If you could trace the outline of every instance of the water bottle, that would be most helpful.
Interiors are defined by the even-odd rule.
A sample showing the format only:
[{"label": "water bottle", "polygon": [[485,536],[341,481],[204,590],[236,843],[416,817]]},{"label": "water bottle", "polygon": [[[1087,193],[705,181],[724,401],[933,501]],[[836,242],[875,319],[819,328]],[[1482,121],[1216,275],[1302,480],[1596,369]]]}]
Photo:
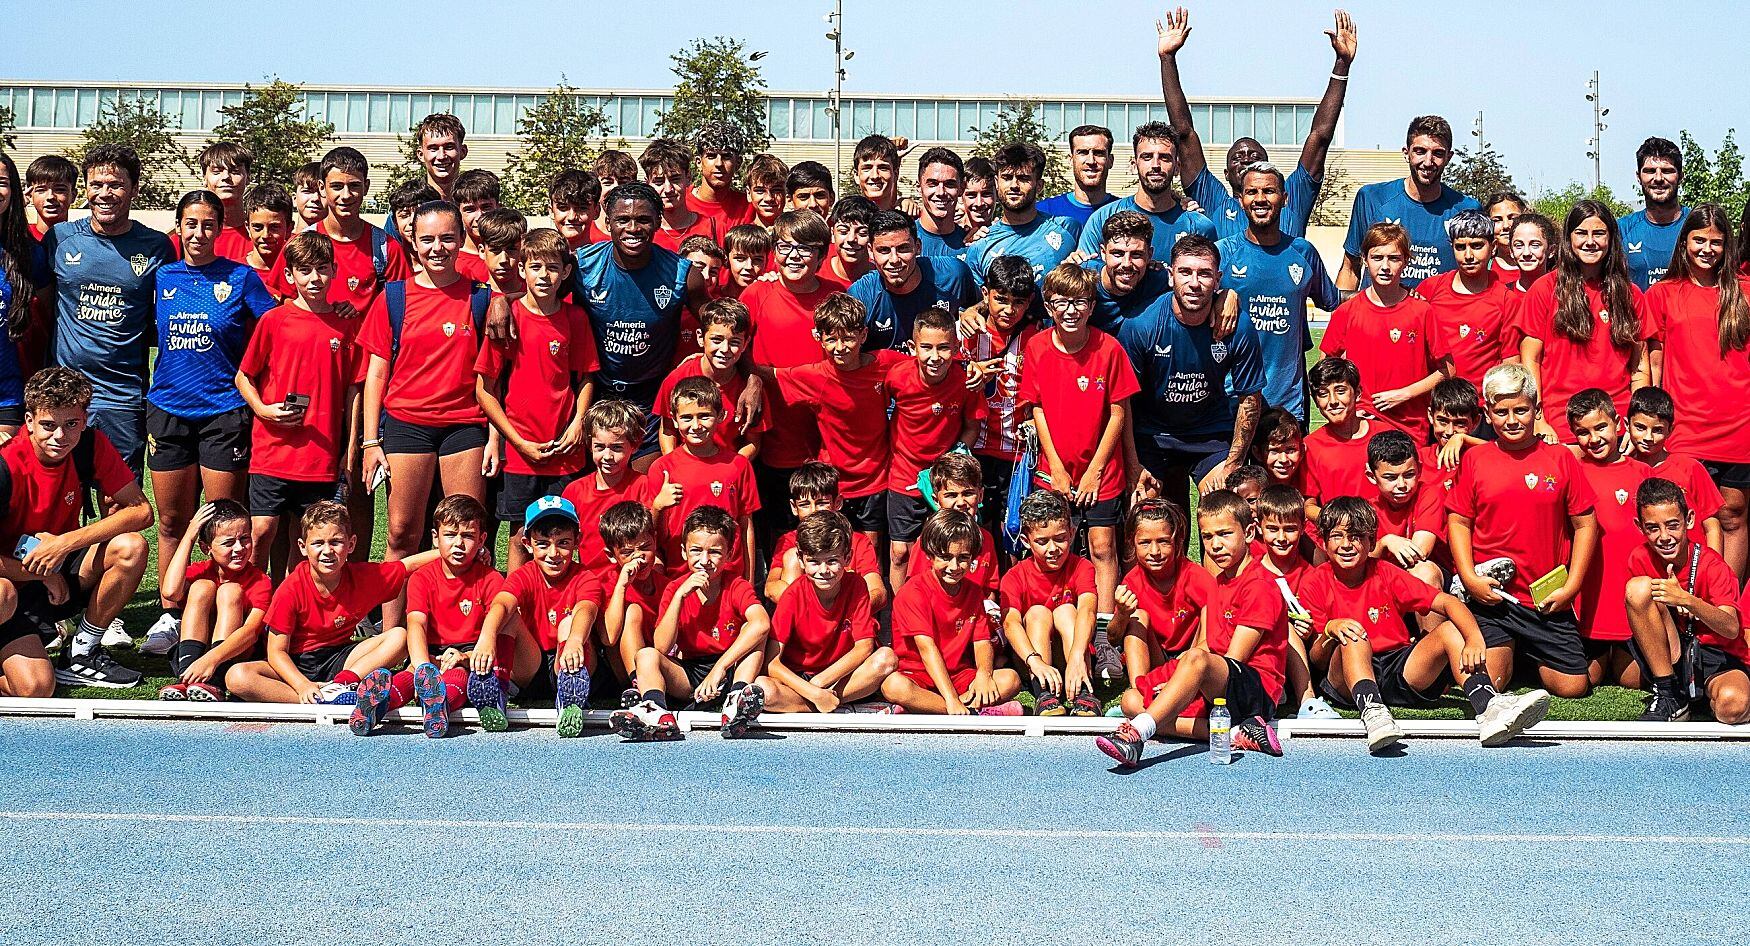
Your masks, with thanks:
[{"label": "water bottle", "polygon": [[1232,763],[1231,734],[1231,717],[1224,698],[1216,698],[1209,713],[1209,756],[1212,764],[1224,765]]}]

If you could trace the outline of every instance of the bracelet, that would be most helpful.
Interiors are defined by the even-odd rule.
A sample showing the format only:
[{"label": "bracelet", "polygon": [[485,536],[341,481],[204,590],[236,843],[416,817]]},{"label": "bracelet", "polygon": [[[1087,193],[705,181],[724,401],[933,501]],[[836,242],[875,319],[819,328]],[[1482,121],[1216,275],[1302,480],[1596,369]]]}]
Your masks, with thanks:
[{"label": "bracelet", "polygon": [[1349,81],[1349,75],[1340,75],[1334,72],[1330,74],[1330,78],[1335,81],[1345,82]]},{"label": "bracelet", "polygon": [[375,438],[373,439],[367,439],[360,442],[361,449],[368,449],[374,447],[380,447],[383,441],[379,438]]},{"label": "bracelet", "polygon": [[1040,652],[1033,652],[1024,658],[1024,663],[1030,663],[1034,659],[1042,659]]}]

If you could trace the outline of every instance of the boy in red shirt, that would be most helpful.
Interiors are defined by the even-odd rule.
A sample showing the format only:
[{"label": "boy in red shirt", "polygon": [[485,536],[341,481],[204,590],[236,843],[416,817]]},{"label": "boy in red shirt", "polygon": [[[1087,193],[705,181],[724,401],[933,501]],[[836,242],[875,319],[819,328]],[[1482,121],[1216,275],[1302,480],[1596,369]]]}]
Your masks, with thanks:
[{"label": "boy in red shirt", "polygon": [[367,735],[387,712],[416,701],[421,709],[423,731],[428,738],[443,738],[448,733],[448,714],[466,704],[469,658],[491,606],[505,579],[482,554],[488,517],[484,507],[470,496],[459,494],[442,499],[433,512],[433,544],[440,558],[412,572],[407,581],[407,652],[410,669],[393,674],[382,668],[367,674],[360,685],[356,735]]},{"label": "boy in red shirt", "polygon": [[686,194],[686,205],[697,214],[718,219],[719,233],[749,221],[750,207],[746,194],[735,186],[746,152],[743,136],[735,126],[719,120],[708,120],[700,125],[694,132],[695,154],[698,162],[700,183]]},{"label": "boy in red shirt", "polygon": [[[975,458],[963,453],[949,453],[931,466],[929,476],[933,497],[939,509],[963,512],[976,518],[984,504],[985,491],[982,478],[982,466]],[[999,545],[991,533],[981,525],[979,552],[970,566],[965,580],[979,588],[987,602],[986,609],[994,620],[1000,620],[1001,614],[996,603],[999,583]],[[921,547],[914,545],[909,560],[908,582],[928,572],[931,568],[927,555],[922,554]],[[1002,662],[1003,653],[997,653],[998,664]]]},{"label": "boy in red shirt", "polygon": [[510,574],[493,600],[470,658],[467,699],[479,712],[483,730],[498,732],[507,729],[506,704],[512,687],[527,694],[552,695],[558,715],[557,736],[570,739],[582,733],[596,655],[591,640],[604,595],[596,574],[577,563],[575,555],[580,527],[575,507],[561,496],[542,496],[528,506],[521,534],[531,560]]},{"label": "boy in red shirt", "polygon": [[1597,501],[1594,510],[1599,532],[1599,550],[1577,602],[1578,623],[1588,659],[1588,674],[1593,686],[1609,683],[1637,690],[1641,685],[1641,674],[1627,644],[1631,636],[1623,593],[1629,578],[1627,564],[1631,552],[1643,543],[1634,498],[1642,482],[1655,474],[1648,465],[1621,452],[1623,428],[1611,397],[1599,388],[1579,390],[1568,402],[1565,419],[1579,450],[1580,467]]},{"label": "boy in red shirt", "polygon": [[[624,400],[610,399],[592,402],[584,413],[586,434],[592,471],[574,480],[560,494],[574,505],[582,521],[597,522],[608,508],[624,501],[645,502],[648,485],[645,475],[634,468],[631,461],[643,439],[645,428],[644,414],[637,406]],[[578,559],[586,569],[599,573],[609,565],[609,554],[600,537],[590,530],[584,530],[578,545]]]},{"label": "boy in red shirt", "polygon": [[1438,384],[1430,395],[1429,422],[1433,443],[1418,448],[1422,483],[1438,490],[1443,502],[1456,477],[1458,464],[1463,451],[1484,442],[1475,435],[1481,423],[1480,393],[1472,383],[1462,378],[1451,378]]},{"label": "boy in red shirt", "polygon": [[663,741],[683,738],[667,705],[667,696],[689,697],[694,704],[707,704],[722,698],[722,731],[725,738],[743,738],[764,707],[766,692],[758,682],[771,626],[769,616],[749,582],[725,566],[740,531],[729,513],[720,507],[705,505],[691,511],[680,530],[685,577],[674,580],[663,593],[652,643],[637,652],[636,685],[644,699],[611,715],[611,725],[622,737],[632,741]]},{"label": "boy in red shirt", "polygon": [[[203,505],[196,512],[165,574],[162,597],[180,608],[184,618],[168,643],[169,668],[176,680],[158,690],[158,700],[212,702],[225,700],[224,690],[213,682],[216,676],[222,684],[225,673],[237,660],[259,656],[266,613],[271,601],[272,582],[254,563],[251,523],[247,508],[235,500],[221,498]],[[140,646],[141,653],[165,653],[152,634]],[[208,560],[191,564],[190,559],[197,541]]]},{"label": "boy in red shirt", "polygon": [[[655,517],[649,508],[636,501],[625,500],[609,505],[597,516],[599,540],[607,553],[607,563],[598,572],[598,580],[606,594],[602,610],[602,646],[615,662],[616,674],[630,682],[635,678],[637,653],[648,645],[660,612],[658,606],[667,583],[657,556],[659,543]],[[623,694],[623,703],[638,701],[638,690],[632,689]]]},{"label": "boy in red shirt", "polygon": [[[1268,472],[1270,483],[1291,486],[1304,496],[1317,494],[1316,484],[1312,483],[1306,467],[1305,433],[1300,423],[1290,412],[1280,408],[1268,408],[1260,415],[1251,450],[1252,460]],[[1316,513],[1309,503],[1308,516]]]},{"label": "boy in red shirt", "polygon": [[372,671],[394,665],[406,657],[406,628],[392,627],[361,641],[353,641],[355,628],[377,607],[399,595],[410,573],[439,558],[439,550],[428,550],[395,562],[349,562],[356,543],[346,506],[330,499],[311,504],[302,517],[298,548],[303,560],[276,589],[265,618],[268,634],[266,659],[234,665],[226,676],[227,690],[241,699],[252,702],[355,704],[354,726],[380,721],[380,706],[375,717],[358,718],[364,694],[358,692],[361,679]]},{"label": "boy in red shirt", "polygon": [[554,229],[563,237],[569,249],[575,250],[593,241],[594,222],[601,210],[601,184],[599,178],[591,171],[569,168],[555,175],[549,189],[549,215]]},{"label": "boy in red shirt", "polygon": [[761,506],[751,464],[746,458],[719,445],[714,430],[725,422],[724,393],[714,382],[701,376],[681,380],[670,392],[669,409],[681,438],[680,448],[657,459],[646,473],[653,506],[657,511],[665,561],[674,575],[682,571],[683,527],[693,511],[708,504],[726,510],[739,525],[722,564],[726,572],[752,581],[755,552],[752,516]]},{"label": "boy in red shirt", "polygon": [[[723,395],[722,416],[732,417],[747,383],[742,367],[743,354],[751,332],[751,319],[747,307],[735,299],[715,299],[704,306],[699,315],[696,335],[701,353],[682,360],[663,381],[656,398],[656,411],[663,421],[659,436],[660,449],[666,454],[676,449],[681,441],[674,424],[674,413],[670,404],[676,384],[688,377],[705,377],[716,383]],[[751,461],[758,455],[763,434],[770,426],[768,412],[763,409],[745,432],[738,432],[734,423],[720,423],[713,429],[713,441],[724,450],[738,452]]]},{"label": "boy in red shirt", "polygon": [[565,478],[581,469],[585,422],[594,391],[593,376],[598,367],[596,345],[588,318],[580,307],[559,298],[574,265],[563,238],[553,229],[529,232],[521,241],[521,280],[528,289],[513,305],[517,327],[516,337],[482,344],[475,365],[475,397],[489,422],[496,428],[507,447],[497,512],[498,521],[511,524],[509,566],[513,571],[526,563],[519,526],[530,503],[539,497],[558,493]]},{"label": "boy in red shirt", "polygon": [[1124,446],[1129,414],[1128,399],[1141,390],[1125,350],[1111,336],[1090,327],[1098,275],[1077,265],[1063,263],[1045,276],[1041,292],[1048,313],[1055,323],[1051,331],[1038,334],[1026,344],[1022,358],[1026,366],[1016,400],[1031,412],[1041,451],[1037,483],[1067,494],[1087,535],[1088,548],[1095,570],[1100,612],[1110,612],[1119,569],[1115,532],[1126,483],[1123,458],[1131,453]]},{"label": "boy in red shirt", "polygon": [[722,288],[724,296],[739,297],[741,293],[752,286],[772,265],[774,243],[771,232],[759,224],[743,223],[728,230],[724,237],[724,249],[726,257],[726,276]]},{"label": "boy in red shirt", "polygon": [[1193,644],[1179,656],[1176,669],[1142,709],[1110,735],[1096,737],[1097,747],[1127,769],[1139,765],[1144,745],[1166,721],[1173,720],[1171,735],[1186,739],[1208,738],[1207,714],[1187,719],[1179,714],[1200,696],[1208,703],[1223,697],[1234,720],[1233,747],[1280,757],[1282,749],[1271,720],[1281,697],[1288,630],[1283,601],[1269,571],[1251,559],[1247,546],[1254,530],[1251,512],[1243,499],[1226,489],[1202,497],[1197,515],[1206,566],[1212,570],[1216,588],[1204,610],[1204,626]]},{"label": "boy in red shirt", "polygon": [[[254,156],[247,147],[233,142],[221,141],[207,145],[196,155],[196,166],[202,171],[203,187],[220,198],[225,223],[215,241],[214,252],[220,257],[245,264],[253,247],[247,231],[248,215],[244,208],[245,195],[249,187]],[[181,254],[180,235],[172,233],[171,240],[176,253]]]},{"label": "boy in red shirt", "polygon": [[[343,318],[355,321],[369,310],[384,283],[408,279],[412,271],[400,242],[362,218],[361,211],[370,187],[368,162],[355,148],[338,147],[325,154],[317,169],[318,201],[324,212],[310,227],[331,240],[336,274],[329,287],[329,300]],[[289,298],[296,290],[282,256],[268,285]],[[300,216],[309,221],[310,203],[300,204],[297,195],[293,196]]]},{"label": "boy in red shirt", "polygon": [[[1482,746],[1501,746],[1537,724],[1548,710],[1549,693],[1537,689],[1521,695],[1497,693],[1487,671],[1485,639],[1469,609],[1455,597],[1426,584],[1391,563],[1372,557],[1379,525],[1372,507],[1358,497],[1338,497],[1325,507],[1320,520],[1330,558],[1314,570],[1298,592],[1316,630],[1336,646],[1324,688],[1333,698],[1359,709],[1371,753],[1378,753],[1404,738],[1388,707],[1423,707],[1438,701],[1447,673],[1460,682],[1477,718]],[[1406,614],[1439,618],[1431,632],[1414,641],[1404,619]]]},{"label": "boy in red shirt", "polygon": [[1642,721],[1681,722],[1688,718],[1691,701],[1705,696],[1715,719],[1730,726],[1750,722],[1750,656],[1743,619],[1750,595],[1740,595],[1736,575],[1720,554],[1691,539],[1695,519],[1680,489],[1672,482],[1656,476],[1642,483],[1635,498],[1644,543],[1629,555],[1626,599],[1633,640],[1653,694]]},{"label": "boy in red shirt", "polygon": [[243,261],[253,269],[273,296],[283,302],[289,295],[282,285],[273,280],[273,271],[292,231],[292,205],[290,195],[276,184],[264,183],[251,188],[243,203],[246,236],[250,242],[250,249]]},{"label": "boy in red shirt", "polygon": [[[525,283],[522,269],[523,259],[523,241],[530,231],[525,217],[518,211],[501,207],[481,214],[474,226],[486,275],[485,282],[496,295],[512,297],[525,293]],[[567,247],[563,253],[570,262],[571,252]],[[562,285],[569,286],[569,278]],[[563,237],[558,241],[563,247]]]},{"label": "boy in red shirt", "polygon": [[654,238],[655,244],[678,254],[688,237],[703,236],[717,244],[722,234],[733,224],[723,224],[722,219],[695,212],[689,205],[688,192],[692,185],[692,155],[683,145],[670,139],[659,138],[652,141],[637,159],[646,181],[662,199],[662,214]]},{"label": "boy in red shirt", "polygon": [[[843,502],[839,489],[839,473],[834,467],[813,459],[802,464],[790,477],[789,507],[797,521],[817,512],[840,512]],[[890,600],[890,594],[883,578],[874,543],[864,533],[856,532],[852,536],[848,564],[851,571],[863,579],[869,594],[872,610],[878,613],[885,610]],[[772,550],[764,589],[767,600],[779,601],[789,586],[801,578],[804,573],[797,549],[797,532],[792,530],[777,538]]]},{"label": "boy in red shirt", "polygon": [[330,284],[334,276],[334,243],[319,233],[308,231],[290,239],[279,259],[297,287],[290,301],[266,313],[255,326],[238,368],[236,387],[254,414],[249,504],[253,522],[255,559],[259,567],[267,568],[283,521],[295,525],[314,502],[338,497],[345,472],[355,466],[357,435],[353,421],[362,386],[364,354],[354,340],[354,325],[342,317],[330,301]]},{"label": "boy in red shirt", "polygon": [[986,399],[985,419],[973,444],[973,453],[978,456],[990,501],[980,511],[980,519],[986,530],[1000,528],[1015,462],[1021,451],[1021,425],[1030,419],[1030,411],[1020,411],[1017,400],[1022,374],[1022,353],[1041,328],[1029,315],[1038,291],[1030,264],[1022,257],[1009,256],[993,259],[985,275],[981,301],[961,317],[969,322],[976,318],[982,327],[974,331],[961,326],[960,356],[965,360],[967,373],[979,380]]},{"label": "boy in red shirt", "polygon": [[870,201],[860,196],[852,195],[836,202],[827,213],[832,230],[833,251],[819,271],[821,278],[847,288],[864,275],[874,270],[874,265],[870,258],[870,240],[869,225],[878,208]]},{"label": "boy in red shirt", "polygon": [[876,625],[867,588],[850,570],[852,531],[847,520],[838,512],[824,511],[803,518],[796,533],[798,554],[806,580],[793,583],[776,605],[765,673],[757,683],[768,695],[767,708],[773,712],[829,712],[873,695],[898,665],[893,649],[877,646]]},{"label": "boy in red shirt", "polygon": [[[1488,647],[1489,671],[1497,689],[1504,689],[1512,678],[1516,652],[1535,662],[1543,687],[1559,697],[1578,698],[1589,692],[1588,665],[1572,606],[1596,560],[1598,537],[1593,494],[1576,457],[1566,448],[1546,443],[1535,434],[1539,408],[1537,384],[1526,367],[1509,363],[1491,368],[1484,378],[1483,397],[1497,440],[1466,451],[1447,501],[1449,546],[1455,569]],[[1564,565],[1567,580],[1540,603],[1534,602],[1530,585]]]},{"label": "boy in red shirt", "polygon": [[956,360],[955,321],[945,310],[930,308],[916,314],[913,332],[914,358],[898,362],[887,372],[886,385],[893,399],[891,430],[892,458],[887,477],[887,522],[890,554],[889,579],[895,589],[905,582],[910,548],[931,508],[919,490],[918,475],[952,448],[969,451],[980,430],[986,407],[982,391],[971,385],[964,369]]},{"label": "boy in red shirt", "polygon": [[1693,457],[1668,451],[1664,445],[1675,424],[1675,403],[1669,393],[1659,387],[1642,387],[1631,395],[1627,416],[1631,454],[1651,468],[1652,474],[1675,483],[1682,490],[1697,523],[1689,538],[1723,554],[1723,531],[1719,517],[1724,499],[1706,468]]},{"label": "boy in red shirt", "polygon": [[1405,288],[1398,279],[1411,257],[1409,234],[1398,224],[1382,223],[1373,225],[1362,238],[1362,256],[1371,280],[1367,287],[1344,302],[1334,312],[1318,347],[1327,356],[1345,358],[1355,363],[1367,406],[1425,440],[1427,433],[1425,417],[1429,391],[1445,377],[1438,363],[1435,322],[1428,304]]},{"label": "boy in red shirt", "polygon": [[746,222],[770,230],[774,228],[776,220],[785,209],[785,182],[790,168],[774,155],[767,153],[755,155],[749,163],[746,175],[747,196],[749,203],[749,214]]},{"label": "boy in red shirt", "polygon": [[32,238],[40,242],[54,226],[69,219],[71,210],[78,196],[76,183],[80,178],[79,169],[70,161],[61,155],[45,155],[33,160],[26,169],[24,183],[36,220],[30,227]]},{"label": "boy in red shirt", "polygon": [[1372,492],[1367,476],[1367,451],[1369,438],[1383,430],[1398,429],[1382,418],[1364,416],[1356,404],[1360,394],[1360,375],[1354,363],[1342,358],[1326,357],[1308,370],[1308,383],[1315,403],[1327,423],[1304,438],[1309,481],[1317,485],[1317,492],[1311,496],[1320,505],[1339,496],[1366,496]]},{"label": "boy in red shirt", "polygon": [[294,206],[294,232],[301,232],[318,227],[328,215],[320,161],[312,161],[300,166],[293,172],[292,185],[292,195]]},{"label": "boy in red shirt", "polygon": [[475,168],[461,173],[457,178],[450,199],[460,212],[463,226],[464,244],[457,250],[455,269],[466,278],[476,283],[487,283],[489,278],[478,225],[484,215],[501,208],[501,183],[497,175],[483,168]]},{"label": "boy in red shirt", "polygon": [[1294,596],[1313,568],[1305,554],[1308,549],[1317,550],[1308,535],[1305,499],[1294,487],[1272,483],[1259,492],[1255,502],[1250,502],[1258,536],[1248,544],[1248,552],[1269,573],[1286,606],[1289,633],[1287,637],[1286,683],[1298,706],[1297,718],[1334,719],[1340,717],[1316,691],[1311,667],[1321,666],[1328,657],[1305,615],[1295,607]]},{"label": "boy in red shirt", "polygon": [[1422,461],[1412,437],[1400,431],[1383,431],[1370,438],[1367,448],[1367,479],[1374,489],[1365,499],[1375,512],[1377,540],[1369,556],[1397,565],[1433,588],[1442,588],[1446,577],[1434,558],[1445,530],[1445,487],[1424,481]]},{"label": "boy in red shirt", "polygon": [[1022,686],[1014,670],[994,668],[995,650],[991,635],[991,622],[982,592],[968,580],[970,567],[982,551],[982,534],[974,518],[968,513],[944,509],[927,519],[917,542],[930,570],[908,582],[895,597],[892,622],[897,671],[882,681],[883,696],[908,712],[957,715],[1020,715],[1022,707],[1012,699]]},{"label": "boy in red shirt", "polygon": [[[1092,564],[1071,551],[1074,543],[1073,513],[1066,498],[1053,490],[1042,490],[1031,493],[1020,505],[1021,536],[1030,555],[1009,569],[1001,579],[999,592],[1004,638],[1029,671],[1028,687],[1034,697],[1037,715],[1051,717],[1071,714],[1081,717],[1098,716],[1102,705],[1093,692],[1088,661],[1094,631],[1096,595]],[[1061,671],[1053,658],[1060,651],[1063,656]]]},{"label": "boy in red shirt", "polygon": [[[1430,307],[1434,332],[1433,349],[1436,356],[1449,360],[1454,378],[1466,380],[1479,389],[1486,370],[1517,357],[1519,339],[1511,314],[1517,304],[1508,280],[1502,278],[1493,267],[1493,224],[1481,214],[1460,213],[1446,224],[1458,268],[1418,282],[1416,292]],[[1468,223],[1458,224],[1459,217],[1469,217]]]},{"label": "boy in red shirt", "polygon": [[[1200,633],[1203,609],[1212,600],[1216,585],[1210,573],[1184,556],[1189,523],[1183,510],[1176,504],[1163,499],[1144,499],[1132,505],[1126,527],[1136,564],[1115,591],[1116,606],[1107,634],[1122,641],[1128,687],[1119,703],[1127,718],[1141,714],[1177,670],[1179,656],[1192,647]],[[1200,697],[1179,712],[1188,727],[1205,711]]]}]

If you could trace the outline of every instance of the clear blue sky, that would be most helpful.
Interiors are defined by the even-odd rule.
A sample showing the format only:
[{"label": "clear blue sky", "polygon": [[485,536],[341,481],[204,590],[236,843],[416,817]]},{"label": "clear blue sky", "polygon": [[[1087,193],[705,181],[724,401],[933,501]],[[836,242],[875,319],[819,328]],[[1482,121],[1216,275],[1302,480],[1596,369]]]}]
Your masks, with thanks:
[{"label": "clear blue sky", "polygon": [[[734,35],[771,54],[761,63],[771,89],[820,91],[830,86],[831,50],[821,18],[831,0],[680,0],[608,3],[573,0],[419,0],[220,4],[167,0],[152,3],[64,0],[65,10],[33,29],[28,12],[47,9],[40,1],[0,0],[0,68],[9,78],[248,82],[272,73],[295,82],[545,87],[564,75],[582,87],[665,87],[672,83],[667,55],[695,36]],[[1397,147],[1410,116],[1433,111],[1451,119],[1462,147],[1478,109],[1485,111],[1485,130],[1525,190],[1534,191],[1592,177],[1585,149],[1592,118],[1584,87],[1593,69],[1601,70],[1608,116],[1604,144],[1606,181],[1633,203],[1632,151],[1647,134],[1675,137],[1683,127],[1713,148],[1750,97],[1750,12],[1742,2],[1476,1],[1461,5],[1360,0],[1347,6],[1358,22],[1361,45],[1345,116],[1348,145]],[[958,3],[939,0],[846,0],[846,41],[857,52],[847,90],[873,93],[1058,94],[1157,94],[1158,82],[1152,23],[1163,7],[1131,0],[1014,0]],[[1330,7],[1319,3],[1222,1],[1192,6],[1194,33],[1181,59],[1191,95],[1317,96],[1328,72]],[[83,50],[78,37],[91,25],[103,32],[104,55]],[[189,39],[227,32],[231,38],[201,50]]]}]

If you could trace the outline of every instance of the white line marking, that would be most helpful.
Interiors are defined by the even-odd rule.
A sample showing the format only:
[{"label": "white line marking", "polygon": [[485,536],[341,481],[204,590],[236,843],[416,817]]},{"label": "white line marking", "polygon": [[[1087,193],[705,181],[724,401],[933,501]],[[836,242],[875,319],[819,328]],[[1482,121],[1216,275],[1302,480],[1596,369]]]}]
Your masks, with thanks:
[{"label": "white line marking", "polygon": [[705,824],[475,820],[106,812],[0,811],[0,820],[27,822],[35,821],[177,823],[214,825],[456,829],[641,834],[684,834],[970,838],[996,839],[1193,841],[1202,843],[1210,839],[1291,842],[1307,841],[1394,844],[1439,843],[1495,843],[1567,845],[1624,844],[1750,846],[1750,835],[1648,835],[1533,833],[1421,833],[1273,831],[1233,831],[1207,827],[1188,831],[1031,829],[874,826],[824,826],[761,824]]}]

